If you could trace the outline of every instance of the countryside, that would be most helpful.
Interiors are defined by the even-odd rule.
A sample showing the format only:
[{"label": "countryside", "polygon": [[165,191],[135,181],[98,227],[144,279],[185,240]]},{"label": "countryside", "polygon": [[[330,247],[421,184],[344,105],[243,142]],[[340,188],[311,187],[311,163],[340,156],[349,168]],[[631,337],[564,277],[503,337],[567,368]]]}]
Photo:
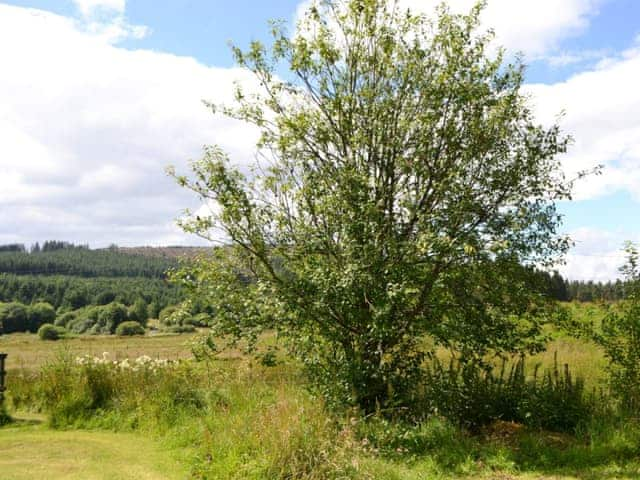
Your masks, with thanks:
[{"label": "countryside", "polygon": [[55,7],[36,0],[0,2],[0,38],[19,39],[15,52],[0,51],[0,60],[10,68],[0,87],[0,389],[0,480],[59,479],[298,479],[409,480],[452,479],[539,480],[640,479],[640,255],[635,190],[639,161],[640,96],[628,83],[640,69],[637,24],[640,8],[624,0],[547,2],[371,0],[157,3],[116,0],[70,0]]}]

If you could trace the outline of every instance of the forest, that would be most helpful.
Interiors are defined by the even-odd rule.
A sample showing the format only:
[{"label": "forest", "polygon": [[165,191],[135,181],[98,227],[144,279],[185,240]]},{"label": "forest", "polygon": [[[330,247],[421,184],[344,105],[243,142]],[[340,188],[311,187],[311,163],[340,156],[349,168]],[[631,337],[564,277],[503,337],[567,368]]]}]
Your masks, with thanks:
[{"label": "forest", "polygon": [[207,323],[206,314],[212,312],[203,305],[192,303],[187,315],[175,320],[168,317],[185,298],[180,286],[167,280],[167,272],[180,266],[180,260],[196,253],[187,249],[176,249],[182,255],[169,255],[167,249],[143,249],[143,253],[134,253],[130,250],[121,250],[114,246],[107,249],[91,250],[87,246],[61,241],[47,241],[41,246],[37,243],[28,250],[21,244],[0,245],[0,332],[8,333],[26,331],[36,332],[44,324],[54,324],[63,333],[76,334],[89,333],[113,334],[120,323],[133,320],[146,327],[148,319],[161,319],[161,327],[178,331],[187,331]]}]

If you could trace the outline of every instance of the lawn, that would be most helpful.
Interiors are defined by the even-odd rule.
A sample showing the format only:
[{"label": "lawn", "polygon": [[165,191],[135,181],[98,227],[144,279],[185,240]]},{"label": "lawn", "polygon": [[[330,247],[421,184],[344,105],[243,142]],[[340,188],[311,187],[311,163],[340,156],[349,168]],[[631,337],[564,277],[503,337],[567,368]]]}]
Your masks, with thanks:
[{"label": "lawn", "polygon": [[50,430],[36,421],[19,420],[14,424],[0,429],[0,479],[5,480],[32,480],[36,479],[57,480],[174,480],[187,478],[187,471],[175,452],[162,447],[159,443],[139,435],[98,431],[64,431]]}]

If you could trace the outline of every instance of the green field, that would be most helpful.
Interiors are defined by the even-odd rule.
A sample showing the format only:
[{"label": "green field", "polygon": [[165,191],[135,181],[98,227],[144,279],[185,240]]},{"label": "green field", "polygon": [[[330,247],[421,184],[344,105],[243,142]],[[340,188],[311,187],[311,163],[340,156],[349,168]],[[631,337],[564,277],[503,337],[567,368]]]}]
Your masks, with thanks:
[{"label": "green field", "polygon": [[114,359],[131,358],[147,355],[156,358],[170,359],[187,358],[191,356],[189,343],[193,336],[188,334],[180,335],[161,335],[138,337],[120,337],[112,335],[94,336],[79,336],[52,343],[42,342],[36,334],[20,333],[0,336],[0,351],[8,353],[7,362],[7,370],[24,369],[33,369],[41,367],[45,363],[55,360],[57,356],[67,353],[76,356],[89,354],[99,356],[106,352],[112,355]]},{"label": "green field", "polygon": [[[42,342],[32,333],[0,336],[0,350],[9,352],[8,403],[15,417],[43,419],[43,423],[21,421],[1,429],[0,479],[7,480],[32,478],[71,479],[171,479],[175,478],[252,479],[290,478],[408,479],[634,479],[640,478],[640,427],[608,420],[574,435],[542,431],[502,421],[471,435],[437,418],[425,424],[399,447],[384,448],[390,425],[366,426],[354,418],[331,418],[319,399],[307,393],[297,367],[288,361],[275,367],[264,367],[236,353],[223,360],[201,363],[184,360],[175,368],[152,379],[130,371],[108,373],[115,398],[89,415],[69,413],[69,402],[64,408],[43,406],[37,398],[51,382],[61,384],[69,371],[61,367],[76,356],[108,354],[109,359],[134,359],[144,354],[157,359],[189,359],[192,335],[164,335],[129,338],[81,336],[58,342]],[[560,363],[570,363],[573,374],[585,377],[589,386],[602,384],[604,359],[598,347],[563,335],[552,342],[548,351],[529,360],[528,365],[552,366],[556,355]],[[77,379],[72,388],[82,390],[87,380]],[[380,448],[368,444],[367,438],[382,439]]]}]

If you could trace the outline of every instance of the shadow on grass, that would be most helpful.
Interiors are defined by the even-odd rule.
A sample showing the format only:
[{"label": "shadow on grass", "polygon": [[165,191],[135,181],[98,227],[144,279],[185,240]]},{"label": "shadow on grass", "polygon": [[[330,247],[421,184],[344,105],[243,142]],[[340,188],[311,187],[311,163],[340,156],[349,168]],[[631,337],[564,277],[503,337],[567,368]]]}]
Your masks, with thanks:
[{"label": "shadow on grass", "polygon": [[480,476],[486,477],[487,472],[495,472],[496,478],[508,479],[518,475],[528,475],[534,478],[562,478],[566,476],[583,480],[640,478],[640,423],[620,422],[592,426],[576,436],[529,429],[509,422],[498,422],[493,426],[477,435],[466,434],[443,423],[435,422],[422,428],[420,433],[401,445],[393,445],[393,452],[404,451],[401,455],[389,454],[398,461],[411,464],[419,471],[423,462],[430,463],[447,476],[469,478]]},{"label": "shadow on grass", "polygon": [[0,428],[9,426],[14,427],[24,427],[42,425],[46,420],[40,415],[35,415],[20,413],[10,415],[5,411],[0,411]]}]

